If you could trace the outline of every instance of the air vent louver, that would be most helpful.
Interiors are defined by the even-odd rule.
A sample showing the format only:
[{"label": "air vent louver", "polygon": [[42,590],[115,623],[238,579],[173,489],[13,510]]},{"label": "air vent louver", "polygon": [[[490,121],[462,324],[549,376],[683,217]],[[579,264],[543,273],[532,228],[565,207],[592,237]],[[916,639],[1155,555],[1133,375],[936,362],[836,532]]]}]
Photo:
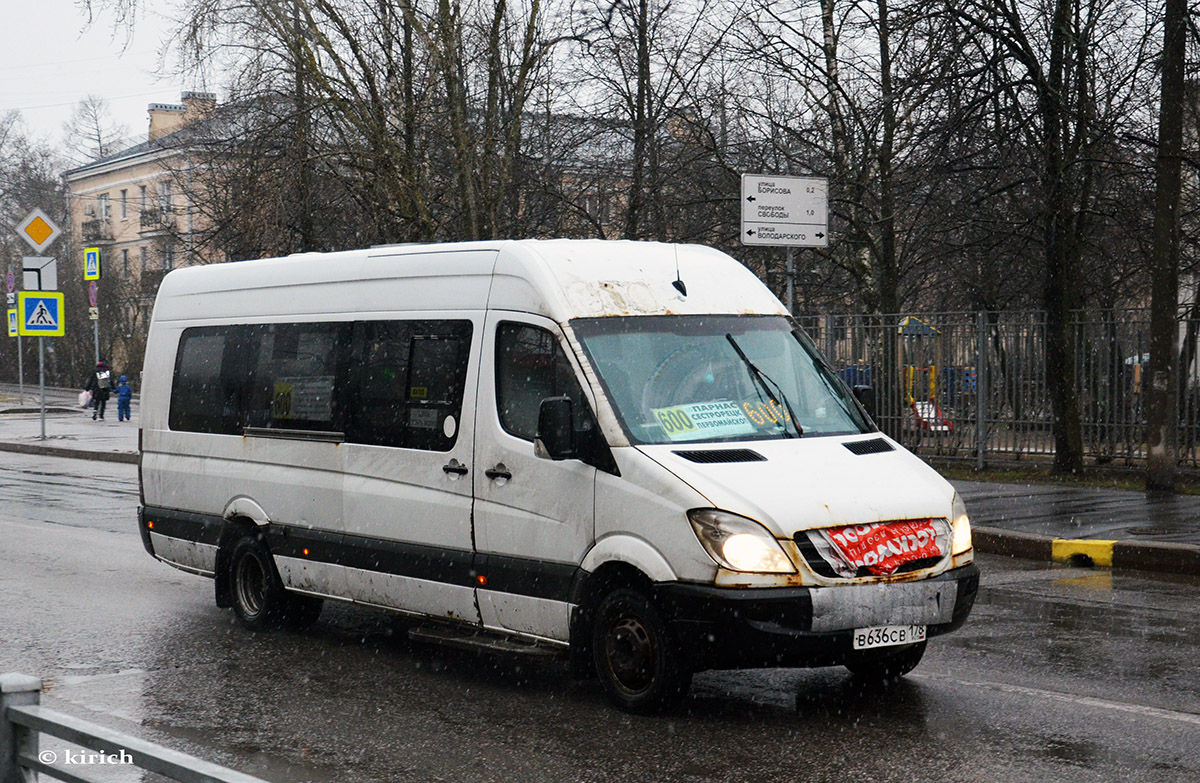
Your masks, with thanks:
[{"label": "air vent louver", "polygon": [[674,454],[692,462],[709,464],[726,463],[757,462],[767,460],[761,454],[749,449],[726,449],[724,450],[701,450],[673,451]]},{"label": "air vent louver", "polygon": [[848,450],[855,454],[860,456],[864,455],[882,453],[893,451],[894,447],[884,439],[880,438],[870,440],[847,442],[843,444]]}]

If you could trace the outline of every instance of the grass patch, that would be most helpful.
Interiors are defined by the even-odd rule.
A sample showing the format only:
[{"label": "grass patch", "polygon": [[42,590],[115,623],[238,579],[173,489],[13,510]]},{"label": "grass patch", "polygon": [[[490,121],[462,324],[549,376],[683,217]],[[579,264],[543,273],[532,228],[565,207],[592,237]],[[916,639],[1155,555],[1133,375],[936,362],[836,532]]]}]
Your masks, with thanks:
[{"label": "grass patch", "polygon": [[[1049,468],[1037,465],[988,467],[977,471],[973,465],[955,461],[929,460],[930,464],[944,476],[949,479],[1021,484],[1025,483],[1145,491],[1144,470],[1087,467],[1082,474],[1069,475],[1053,474]],[[1187,475],[1177,477],[1176,490],[1179,494],[1200,495],[1200,477]]]}]

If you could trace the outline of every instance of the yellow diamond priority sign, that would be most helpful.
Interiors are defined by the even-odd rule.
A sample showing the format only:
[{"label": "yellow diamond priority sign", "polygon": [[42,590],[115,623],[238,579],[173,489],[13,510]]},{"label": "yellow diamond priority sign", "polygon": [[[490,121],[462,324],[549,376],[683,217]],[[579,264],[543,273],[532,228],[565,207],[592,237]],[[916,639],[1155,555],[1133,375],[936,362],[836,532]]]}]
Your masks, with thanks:
[{"label": "yellow diamond priority sign", "polygon": [[36,251],[42,251],[55,241],[61,232],[58,226],[40,209],[34,209],[17,227],[18,234]]}]

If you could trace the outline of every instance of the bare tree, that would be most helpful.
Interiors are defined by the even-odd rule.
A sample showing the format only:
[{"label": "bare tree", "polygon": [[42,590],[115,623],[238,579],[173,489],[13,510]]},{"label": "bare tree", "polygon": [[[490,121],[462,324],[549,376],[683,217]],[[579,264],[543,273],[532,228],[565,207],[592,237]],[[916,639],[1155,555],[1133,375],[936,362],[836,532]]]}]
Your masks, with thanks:
[{"label": "bare tree", "polygon": [[1075,473],[1083,468],[1083,446],[1071,324],[1072,312],[1083,304],[1084,261],[1096,228],[1098,188],[1105,162],[1113,160],[1113,149],[1141,105],[1147,58],[1145,37],[1130,31],[1139,9],[1120,1],[1051,0],[1031,6],[1009,0],[949,0],[949,11],[964,24],[964,41],[973,41],[978,64],[991,76],[991,88],[1024,133],[1024,142],[1016,149],[1030,156],[1029,170],[1037,175],[1030,194],[1036,201],[1043,262],[1043,306],[1047,314],[1046,365],[1054,424],[1056,472]]},{"label": "bare tree", "polygon": [[88,95],[75,106],[70,117],[63,125],[64,147],[75,163],[81,164],[102,159],[128,146],[130,135],[128,127],[115,121],[105,100],[97,95]]}]

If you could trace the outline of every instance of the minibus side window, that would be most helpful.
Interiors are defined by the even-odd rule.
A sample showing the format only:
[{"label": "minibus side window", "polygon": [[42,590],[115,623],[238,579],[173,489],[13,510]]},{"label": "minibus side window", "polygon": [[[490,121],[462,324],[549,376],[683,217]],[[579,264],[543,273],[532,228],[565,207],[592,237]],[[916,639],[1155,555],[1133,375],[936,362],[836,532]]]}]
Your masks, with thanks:
[{"label": "minibus side window", "polygon": [[470,321],[421,321],[398,321],[361,322],[356,325],[357,382],[352,385],[351,410],[347,442],[438,451],[450,451],[457,439],[465,387],[472,328]]},{"label": "minibus side window", "polygon": [[255,370],[244,374],[253,385],[246,424],[281,429],[340,431],[344,428],[336,391],[340,372],[339,365],[346,361],[340,348],[348,343],[348,323],[299,323],[252,327],[259,333],[261,352]]},{"label": "minibus side window", "polygon": [[239,389],[230,383],[229,374],[223,371],[227,355],[233,355],[232,326],[187,328],[181,336],[176,362],[170,405],[169,426],[172,430],[225,434],[238,433],[239,405]]},{"label": "minibus side window", "polygon": [[497,327],[496,346],[496,374],[497,406],[500,422],[505,431],[516,437],[532,441],[536,434],[540,406],[543,399],[563,395],[570,397],[577,417],[590,417],[590,409],[569,361],[552,333],[544,329],[520,323],[502,323]]}]

